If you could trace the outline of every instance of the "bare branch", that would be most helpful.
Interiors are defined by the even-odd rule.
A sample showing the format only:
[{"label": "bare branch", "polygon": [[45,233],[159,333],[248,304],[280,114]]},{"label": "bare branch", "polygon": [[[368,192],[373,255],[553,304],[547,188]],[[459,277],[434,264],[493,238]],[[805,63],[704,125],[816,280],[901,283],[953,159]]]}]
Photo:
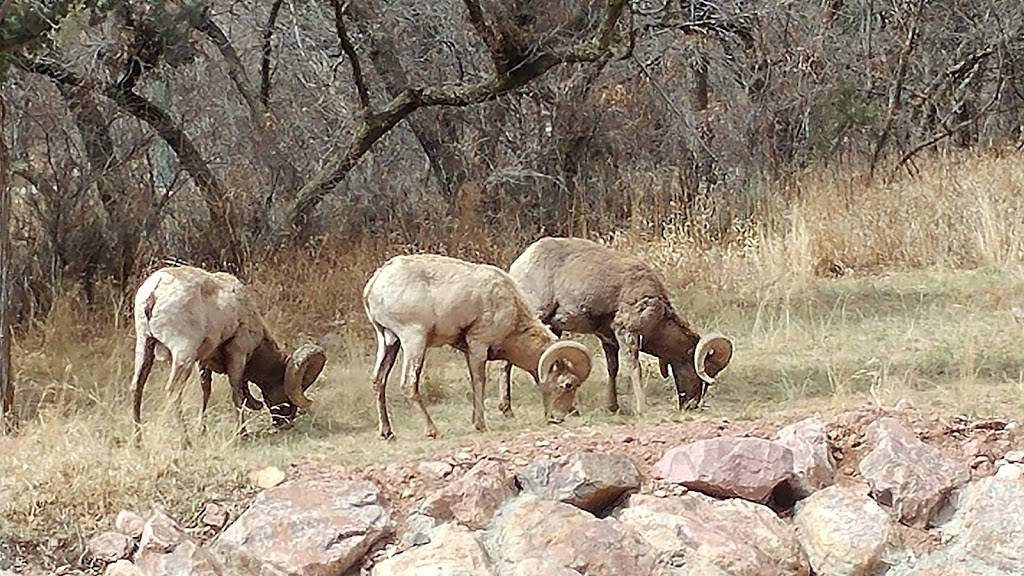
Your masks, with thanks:
[{"label": "bare branch", "polygon": [[249,108],[254,122],[261,125],[266,123],[267,108],[261,95],[250,81],[243,65],[235,49],[223,31],[213,20],[209,13],[204,13],[200,20],[192,22],[193,26],[205,35],[218,49],[222,56],[227,67],[227,74]]},{"label": "bare branch", "polygon": [[477,83],[408,88],[399,93],[382,111],[364,117],[355,128],[349,143],[330,154],[324,166],[297,193],[287,212],[288,220],[282,224],[290,229],[281,232],[294,234],[304,230],[309,217],[322,199],[341,182],[373,144],[402,120],[420,108],[445,106],[452,107],[464,107],[489,101],[529,83],[556,66],[571,63],[597,62],[611,57],[609,49],[615,28],[625,8],[626,0],[608,0],[604,18],[597,34],[584,43],[560,50],[539,50],[513,69]]},{"label": "bare branch", "polygon": [[365,111],[370,109],[370,103],[369,92],[363,74],[359,57],[348,35],[344,20],[344,6],[341,0],[331,0],[334,11],[335,27],[341,50],[349,60],[361,108]]},{"label": "bare branch", "polygon": [[272,40],[277,20],[284,0],[274,0],[269,13],[267,22],[263,29],[262,34],[261,63],[260,67],[261,75],[260,99],[265,108],[269,106],[271,86],[271,66]]}]

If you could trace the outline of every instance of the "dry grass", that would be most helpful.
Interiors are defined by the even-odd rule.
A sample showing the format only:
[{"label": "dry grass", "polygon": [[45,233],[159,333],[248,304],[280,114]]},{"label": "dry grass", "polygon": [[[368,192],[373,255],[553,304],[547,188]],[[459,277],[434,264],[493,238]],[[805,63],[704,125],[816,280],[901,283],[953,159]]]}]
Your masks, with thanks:
[{"label": "dry grass", "polygon": [[[1013,322],[1008,308],[1022,303],[1024,249],[1024,171],[1017,157],[988,156],[932,161],[917,179],[868,186],[858,174],[808,175],[782,194],[748,193],[713,205],[689,223],[668,223],[657,238],[642,224],[608,241],[641,254],[663,269],[683,314],[700,328],[715,327],[736,339],[735,360],[709,398],[710,415],[746,418],[795,407],[832,407],[869,400],[889,407],[904,399],[939,411],[1024,416],[1022,327]],[[423,441],[420,421],[408,409],[393,378],[390,397],[398,440],[389,444],[376,441],[376,418],[367,380],[374,347],[359,304],[361,286],[374,267],[399,248],[369,242],[265,262],[252,272],[270,323],[288,343],[309,336],[320,340],[332,355],[321,382],[314,390],[315,411],[289,432],[273,433],[260,418],[253,438],[238,440],[231,433],[234,420],[223,382],[217,380],[209,431],[190,451],[180,449],[180,434],[164,400],[162,371],[155,371],[147,393],[145,443],[140,450],[128,443],[132,332],[113,304],[103,316],[81,310],[74,301],[60,301],[47,321],[29,330],[16,344],[21,413],[28,418],[17,437],[0,440],[0,532],[12,542],[33,542],[35,553],[73,556],[85,537],[121,507],[145,509],[157,504],[190,519],[208,499],[245,500],[247,472],[268,465],[284,466],[298,459],[359,463],[430,454],[435,449],[480,441],[472,431],[464,362],[449,351],[431,352],[425,375],[433,415],[444,437],[434,442]],[[495,410],[496,386],[490,388],[487,439],[542,427],[538,396],[521,374],[514,392],[518,418],[505,421]],[[633,418],[600,413],[602,365],[582,392],[583,416],[566,425],[613,425]],[[652,422],[707,417],[674,412],[665,385],[651,368],[646,372],[654,407],[643,419]],[[513,242],[459,247],[472,253],[489,253],[501,266],[530,239],[520,238]],[[198,389],[189,399],[191,409],[198,409]],[[489,374],[497,382],[498,365]]]}]

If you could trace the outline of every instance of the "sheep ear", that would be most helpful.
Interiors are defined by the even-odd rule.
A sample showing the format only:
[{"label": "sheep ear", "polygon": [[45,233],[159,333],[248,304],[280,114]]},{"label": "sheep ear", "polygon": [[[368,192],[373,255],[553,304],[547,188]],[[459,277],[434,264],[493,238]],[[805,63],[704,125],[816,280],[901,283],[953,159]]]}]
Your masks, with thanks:
[{"label": "sheep ear", "polygon": [[659,365],[661,376],[665,379],[669,378],[669,365],[667,361],[663,359],[659,358]]}]

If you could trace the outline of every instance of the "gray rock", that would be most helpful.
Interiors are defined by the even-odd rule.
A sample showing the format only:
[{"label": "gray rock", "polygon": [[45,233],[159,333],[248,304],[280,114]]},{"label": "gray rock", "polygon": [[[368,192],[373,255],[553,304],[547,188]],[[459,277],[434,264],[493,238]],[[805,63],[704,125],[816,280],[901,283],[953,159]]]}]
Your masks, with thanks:
[{"label": "gray rock", "polygon": [[218,537],[213,549],[222,558],[233,575],[265,576],[269,574],[341,574],[358,564],[373,545],[391,530],[390,514],[382,505],[378,488],[370,482],[313,478],[290,481],[259,494],[248,509]]},{"label": "gray rock", "polygon": [[810,568],[803,556],[794,530],[766,506],[739,499],[719,500],[697,493],[689,493],[679,497],[658,498],[644,495],[632,495],[624,508],[616,511],[615,516],[642,536],[668,565],[686,566],[692,574],[726,574],[730,576],[807,576]]},{"label": "gray rock", "polygon": [[117,515],[115,519],[115,530],[130,537],[135,540],[141,539],[143,529],[145,524],[145,520],[137,514],[131,511],[125,510],[121,510]]},{"label": "gray rock", "polygon": [[107,566],[103,573],[103,576],[145,576],[143,572],[134,564],[126,560],[120,560]]},{"label": "gray rock", "polygon": [[539,564],[549,571],[542,574],[572,574],[567,569],[593,576],[664,576],[670,573],[658,563],[656,555],[649,545],[624,524],[613,518],[598,519],[586,512],[571,505],[525,495],[508,503],[495,518],[487,542],[488,550],[499,574],[516,573],[526,575],[520,567],[524,564],[535,566]]},{"label": "gray rock", "polygon": [[477,535],[458,525],[446,524],[433,531],[430,542],[399,554],[377,564],[372,571],[372,576],[491,576],[493,572],[482,544]]},{"label": "gray rock", "polygon": [[618,454],[603,454],[588,452],[575,452],[555,460],[544,458],[534,462],[516,475],[524,492],[533,494],[539,497],[566,503],[596,514],[602,511],[622,497],[625,493],[638,490],[640,486],[640,476],[634,464],[626,456]]},{"label": "gray rock", "polygon": [[126,535],[118,532],[105,532],[94,536],[87,542],[87,550],[90,557],[98,561],[110,563],[129,558],[135,546],[133,539]]},{"label": "gray rock", "polygon": [[169,517],[161,512],[155,512],[145,523],[139,547],[134,556],[134,565],[146,576],[221,576],[225,574],[223,566],[215,556],[203,548]]}]

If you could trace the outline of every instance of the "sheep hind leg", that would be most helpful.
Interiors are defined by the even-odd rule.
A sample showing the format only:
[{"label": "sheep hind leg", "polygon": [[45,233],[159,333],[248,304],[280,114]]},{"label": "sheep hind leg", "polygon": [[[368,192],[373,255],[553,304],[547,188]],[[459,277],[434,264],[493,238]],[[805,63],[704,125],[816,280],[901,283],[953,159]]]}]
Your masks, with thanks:
[{"label": "sheep hind leg", "polygon": [[413,339],[405,339],[402,344],[404,352],[403,357],[403,388],[408,401],[419,411],[425,421],[425,435],[430,438],[436,438],[438,433],[435,425],[425,407],[420,392],[420,379],[423,366],[426,347],[424,339],[417,338]]},{"label": "sheep hind leg", "polygon": [[379,424],[379,435],[382,439],[389,440],[394,438],[386,402],[386,390],[387,382],[396,360],[401,345],[394,333],[380,326],[375,326],[378,347],[375,365],[372,378],[373,389],[376,394],[376,402]]},{"label": "sheep hind leg", "polygon": [[646,393],[643,386],[641,370],[639,359],[640,348],[639,343],[639,337],[632,333],[622,331],[617,334],[617,340],[620,347],[625,349],[625,353],[624,358],[627,370],[630,376],[635,402],[635,414],[640,415],[646,411]]},{"label": "sheep hind leg", "polygon": [[194,362],[191,358],[183,360],[179,360],[172,357],[172,365],[167,386],[167,390],[170,395],[170,399],[183,435],[182,446],[187,449],[191,446],[187,424],[182,405],[184,393],[187,382],[191,375]]},{"label": "sheep hind leg", "polygon": [[156,338],[148,337],[136,344],[133,380],[134,393],[133,398],[133,419],[135,426],[135,439],[137,445],[141,442],[141,411],[143,391],[150,374],[153,365],[155,354]]},{"label": "sheep hind leg", "polygon": [[200,434],[207,434],[207,428],[206,415],[212,391],[212,370],[205,368],[200,368],[200,383],[202,394],[202,400],[199,419],[199,428]]}]

